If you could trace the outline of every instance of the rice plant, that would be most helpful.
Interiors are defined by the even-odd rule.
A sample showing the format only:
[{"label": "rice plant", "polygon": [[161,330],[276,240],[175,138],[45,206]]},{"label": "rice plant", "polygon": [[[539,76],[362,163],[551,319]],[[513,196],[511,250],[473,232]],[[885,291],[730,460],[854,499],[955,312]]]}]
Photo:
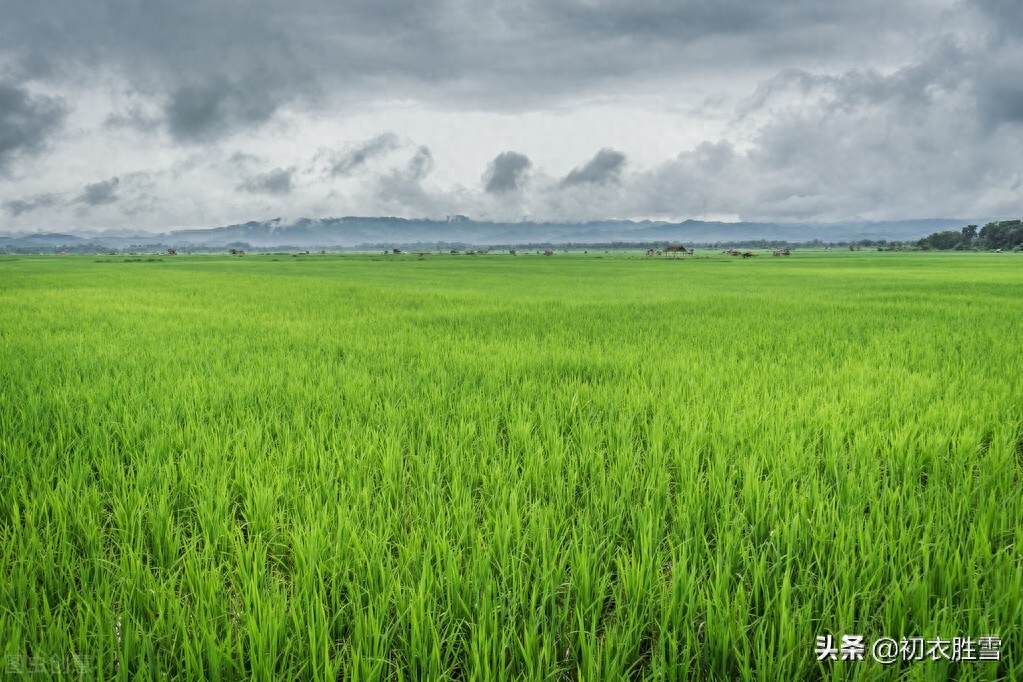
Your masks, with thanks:
[{"label": "rice plant", "polygon": [[[790,258],[658,260],[637,256],[480,257],[323,255],[300,259],[181,257],[151,263],[87,258],[0,258],[0,639],[7,673],[39,678],[269,680],[652,680],[1023,679],[1019,624],[1023,621],[1023,355],[1023,271],[1016,260],[985,255],[805,253]],[[817,661],[816,637],[1002,637],[1000,661],[895,661]]]}]

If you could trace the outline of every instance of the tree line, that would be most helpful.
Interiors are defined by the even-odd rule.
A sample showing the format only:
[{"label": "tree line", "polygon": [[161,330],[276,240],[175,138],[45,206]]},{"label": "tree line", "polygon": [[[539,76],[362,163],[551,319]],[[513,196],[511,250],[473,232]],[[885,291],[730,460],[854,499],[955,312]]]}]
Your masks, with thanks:
[{"label": "tree line", "polygon": [[967,225],[958,231],[950,230],[933,233],[919,240],[916,245],[923,250],[1023,250],[1023,221],[1019,220],[992,221],[978,229],[978,225]]}]

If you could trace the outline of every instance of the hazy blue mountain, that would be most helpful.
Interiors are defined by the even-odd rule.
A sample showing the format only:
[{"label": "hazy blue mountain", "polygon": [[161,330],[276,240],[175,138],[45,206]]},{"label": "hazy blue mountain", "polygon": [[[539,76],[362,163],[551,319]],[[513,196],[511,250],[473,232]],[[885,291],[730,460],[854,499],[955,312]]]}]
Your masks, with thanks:
[{"label": "hazy blue mountain", "polygon": [[446,220],[407,219],[390,217],[347,217],[316,219],[303,218],[290,223],[277,219],[210,228],[186,229],[157,234],[112,232],[75,234],[47,233],[0,235],[0,247],[29,248],[48,248],[94,246],[98,248],[121,249],[166,247],[211,249],[236,246],[261,249],[286,247],[316,249],[426,245],[471,245],[475,246],[582,243],[643,242],[680,242],[688,244],[725,243],[733,241],[766,240],[802,242],[818,239],[825,242],[851,241],[864,239],[915,240],[936,231],[963,227],[966,221],[955,219],[932,219],[879,222],[852,222],[817,224],[754,222],[729,223],[688,220],[680,223],[611,220],[582,223],[504,223],[482,222],[457,216]]},{"label": "hazy blue mountain", "polygon": [[33,234],[5,235],[0,234],[0,246],[7,245],[24,246],[28,247],[35,246],[51,246],[56,247],[68,245],[76,245],[88,242],[88,239],[78,236],[68,234],[56,233],[31,233]]}]

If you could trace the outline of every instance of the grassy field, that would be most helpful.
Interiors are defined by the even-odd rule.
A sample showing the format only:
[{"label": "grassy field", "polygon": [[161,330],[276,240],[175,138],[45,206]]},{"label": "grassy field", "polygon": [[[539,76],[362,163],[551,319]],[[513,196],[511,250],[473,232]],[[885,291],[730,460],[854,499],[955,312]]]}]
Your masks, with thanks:
[{"label": "grassy field", "polygon": [[[1023,679],[1023,352],[1023,259],[1014,254],[795,253],[789,258],[732,259],[715,253],[684,261],[592,253],[543,256],[178,256],[133,263],[122,257],[0,257],[0,645],[8,675],[97,679],[610,680]],[[879,637],[986,637],[1002,637],[1001,661],[875,663],[870,644]],[[864,635],[867,660],[817,662],[816,637]]]}]

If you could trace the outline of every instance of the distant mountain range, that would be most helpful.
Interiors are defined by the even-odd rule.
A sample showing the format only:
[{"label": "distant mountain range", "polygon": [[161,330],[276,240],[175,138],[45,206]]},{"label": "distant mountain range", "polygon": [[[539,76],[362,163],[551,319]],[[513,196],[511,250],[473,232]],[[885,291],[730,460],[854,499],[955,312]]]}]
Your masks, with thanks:
[{"label": "distant mountain range", "polygon": [[742,222],[732,223],[689,220],[680,223],[616,220],[575,223],[528,222],[510,223],[481,222],[458,216],[444,220],[408,219],[389,217],[348,217],[298,220],[290,223],[277,219],[203,229],[185,229],[156,234],[127,232],[0,234],[0,250],[25,249],[115,249],[192,248],[204,250],[234,247],[260,249],[287,248],[319,249],[398,248],[437,248],[461,246],[523,246],[537,244],[579,244],[646,243],[723,244],[752,241],[833,242],[886,239],[892,241],[916,240],[936,231],[961,228],[966,222],[955,219],[929,219],[879,222],[799,223]]}]

